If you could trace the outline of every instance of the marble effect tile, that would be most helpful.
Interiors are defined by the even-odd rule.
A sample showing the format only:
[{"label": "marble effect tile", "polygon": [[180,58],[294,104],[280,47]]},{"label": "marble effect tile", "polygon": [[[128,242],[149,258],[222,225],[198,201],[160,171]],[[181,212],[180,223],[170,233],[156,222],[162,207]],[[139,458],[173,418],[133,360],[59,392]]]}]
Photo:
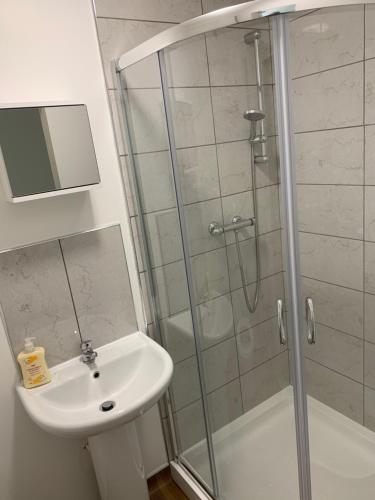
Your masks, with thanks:
[{"label": "marble effect tile", "polygon": [[306,376],[307,390],[308,394],[334,409],[360,423],[363,423],[363,385],[348,378],[310,360],[306,360],[305,366],[306,368]]},{"label": "marble effect tile", "polygon": [[312,297],[314,304],[314,309],[316,321],[332,328],[335,328],[355,336],[359,338],[363,338],[363,293],[358,291],[329,284],[307,278],[302,278],[302,291],[303,297]]},{"label": "marble effect tile", "polygon": [[216,146],[211,146],[203,146],[177,150],[177,158],[179,170],[181,174],[181,186],[183,194],[183,198],[184,204],[189,204],[220,197],[220,188],[217,161],[216,152]]},{"label": "marble effect tile", "polygon": [[[294,135],[295,147],[296,169],[297,182],[308,184],[362,184],[364,176],[363,153],[363,127],[328,130],[321,132],[313,132]],[[366,166],[366,177],[367,175],[367,164]],[[367,161],[370,162],[370,155]]]},{"label": "marble effect tile", "polygon": [[194,342],[192,320],[190,311],[184,311],[172,316],[165,318],[160,322],[162,339],[163,339],[163,344],[167,349],[173,360],[176,363],[185,359],[191,357],[195,354],[195,346]]},{"label": "marble effect tile", "polygon": [[176,206],[175,194],[171,167],[170,163],[169,152],[159,152],[135,155],[135,169],[136,167],[140,188],[140,194],[142,209],[144,213],[163,210],[172,208]]},{"label": "marble effect tile", "polygon": [[161,319],[186,310],[189,306],[189,301],[185,269],[183,261],[180,261],[173,263],[154,269],[153,273],[157,292],[157,299],[159,303],[160,315]]},{"label": "marble effect tile", "polygon": [[189,0],[189,2],[182,0],[137,0],[136,2],[119,0],[95,0],[97,17],[103,17],[129,19],[146,19],[150,21],[165,21],[178,23],[202,14],[201,4],[200,0]]},{"label": "marble effect tile", "polygon": [[160,32],[170,27],[170,24],[166,23],[149,22],[133,20],[113,19],[98,18],[97,22],[99,42],[101,47],[104,69],[108,88],[116,88],[117,84],[114,75],[112,62],[124,53]]},{"label": "marble effect tile", "polygon": [[364,384],[375,390],[375,344],[370,343],[365,341],[364,348]]},{"label": "marble effect tile", "polygon": [[201,303],[229,292],[229,283],[227,259],[225,247],[219,249],[197,255],[191,258],[191,263],[194,288],[196,296],[196,300]]},{"label": "marble effect tile", "polygon": [[209,75],[205,40],[204,35],[198,35],[180,42],[174,44],[166,49],[165,53],[168,83],[170,87],[188,87],[209,86]]},{"label": "marble effect tile", "polygon": [[375,191],[375,186],[367,186],[365,189],[365,239],[369,241],[375,241],[375,203],[374,199]]},{"label": "marble effect tile", "polygon": [[[217,86],[234,85],[256,85],[256,67],[254,45],[247,45],[244,41],[244,35],[247,33],[237,29],[228,28],[212,31],[206,34],[208,59],[210,71],[210,79],[211,85]],[[272,68],[270,44],[269,31],[263,31],[259,41],[262,78],[264,83],[272,84]]]},{"label": "marble effect tile", "polygon": [[301,231],[338,236],[357,239],[363,239],[363,186],[331,186],[321,185],[317,186],[307,185],[300,185],[297,190],[298,194],[298,226]]},{"label": "marble effect tile", "polygon": [[76,319],[60,248],[58,240],[0,254],[0,298],[8,330],[10,343],[15,357],[23,349],[25,336],[36,336],[36,344],[46,348],[46,358],[49,365],[53,366],[80,354],[80,341]]},{"label": "marble effect tile", "polygon": [[286,345],[281,347],[276,318],[272,318],[242,333],[236,337],[240,372],[242,374],[247,372],[276,356],[286,349]]},{"label": "marble effect tile", "polygon": [[214,200],[206,201],[186,206],[185,209],[185,213],[187,224],[188,239],[191,256],[219,248],[223,247],[225,244],[225,239],[223,235],[215,236],[211,235],[208,230],[209,223],[215,221],[223,225],[221,199],[215,199]]},{"label": "marble effect tile", "polygon": [[[258,105],[256,86],[235,86],[231,87],[216,87],[212,88],[212,99],[217,143],[248,139],[250,134],[250,129],[248,121],[243,118],[244,112],[248,109],[256,109]],[[274,119],[274,114],[273,93],[271,85],[265,85],[263,88],[266,118],[265,119],[265,128],[268,135],[273,135],[275,130]]]},{"label": "marble effect tile", "polygon": [[[277,310],[276,301],[279,299],[284,299],[283,275],[280,273],[261,281],[261,286],[258,306],[255,312],[250,315],[247,308],[242,287],[232,292],[233,313],[235,324],[235,330],[237,334],[257,325],[277,315]],[[246,287],[250,297],[253,297],[255,292],[255,284]]]},{"label": "marble effect tile", "polygon": [[[217,148],[220,183],[222,195],[229,195],[247,191],[252,189],[251,166],[251,147],[248,140],[218,144]],[[270,137],[268,141],[270,161],[257,169],[257,187],[262,187],[278,183],[278,163],[275,139]]]},{"label": "marble effect tile", "polygon": [[366,293],[364,294],[365,310],[365,319],[364,336],[365,340],[375,343],[375,295],[371,295]]},{"label": "marble effect tile", "polygon": [[365,59],[375,57],[375,34],[374,36],[375,30],[375,6],[370,4],[365,5]]},{"label": "marble effect tile", "polygon": [[171,209],[162,211],[150,213],[144,216],[145,227],[149,244],[151,265],[154,267],[163,265],[183,259],[183,254],[181,236],[177,209]]},{"label": "marble effect tile", "polygon": [[157,151],[168,151],[168,143],[166,131],[166,125],[162,94],[160,89],[130,89],[127,91],[128,97],[128,109],[129,129],[131,137],[133,150],[134,153],[147,153]]},{"label": "marble effect tile", "polygon": [[198,319],[199,317],[201,344],[203,349],[208,348],[234,335],[233,312],[231,298],[230,294],[227,294],[206,302],[198,306]]},{"label": "marble effect tile", "polygon": [[373,59],[365,61],[365,124],[375,124],[375,60]]},{"label": "marble effect tile", "polygon": [[[276,231],[263,235],[259,237],[260,251],[260,265],[262,278],[278,273],[283,269],[282,254],[280,231]],[[255,238],[240,242],[240,246],[246,280],[248,284],[254,282],[256,278],[255,255]],[[227,247],[229,268],[230,285],[232,290],[236,289],[242,286],[238,257],[235,245],[231,245]]]},{"label": "marble effect tile", "polygon": [[363,290],[363,242],[361,241],[304,233],[300,233],[300,247],[301,271],[302,275],[342,286],[359,290]]},{"label": "marble effect tile", "polygon": [[326,367],[331,369],[359,382],[363,384],[363,341],[346,334],[337,331],[317,323],[316,328],[316,344],[309,345],[306,340],[304,347],[305,357],[318,362]]},{"label": "marble effect tile", "polygon": [[288,354],[285,352],[270,360],[241,376],[241,387],[243,399],[244,411],[248,411],[289,385],[289,377]]},{"label": "marble effect tile", "polygon": [[201,394],[197,362],[196,356],[193,356],[176,364],[175,363],[173,376],[171,384],[171,391],[173,399],[173,410],[176,411],[186,406],[199,399]]},{"label": "marble effect tile", "polygon": [[356,62],[363,58],[364,8],[362,4],[352,6],[341,6],[337,8],[327,8],[316,11],[300,18],[291,23],[291,45],[292,73],[293,77],[305,75]]},{"label": "marble effect tile", "polygon": [[173,88],[169,90],[176,146],[178,148],[182,148],[205,145],[214,144],[215,140],[210,93],[210,89],[206,88],[193,87],[189,88]]},{"label": "marble effect tile", "polygon": [[375,185],[375,126],[366,126],[365,129],[365,185]]},{"label": "marble effect tile", "polygon": [[121,233],[119,225],[62,239],[61,244],[80,329],[82,336],[93,340],[94,347],[98,347],[124,336],[137,330],[137,324]]},{"label": "marble effect tile", "polygon": [[375,432],[375,391],[367,387],[364,387],[364,425],[371,430]]},{"label": "marble effect tile", "polygon": [[209,414],[213,432],[214,432],[233,421],[237,418],[242,415],[242,401],[240,384],[239,379],[237,379],[214,391],[208,395]]},{"label": "marble effect tile", "polygon": [[365,276],[365,291],[370,293],[375,294],[375,243],[365,242],[365,270],[364,268]]},{"label": "marble effect tile", "polygon": [[363,121],[363,63],[357,63],[351,65],[294,80],[293,85],[293,96],[294,124],[296,132],[310,131],[351,126],[362,125]]},{"label": "marble effect tile", "polygon": [[208,393],[239,377],[237,355],[235,338],[232,338],[211,347],[203,352],[203,359],[206,381],[206,386]]},{"label": "marble effect tile", "polygon": [[[202,401],[200,400],[176,412],[175,417],[180,448],[182,452],[187,450],[191,447],[205,438],[205,427],[203,410]],[[207,462],[208,460],[208,454],[207,456]]]}]

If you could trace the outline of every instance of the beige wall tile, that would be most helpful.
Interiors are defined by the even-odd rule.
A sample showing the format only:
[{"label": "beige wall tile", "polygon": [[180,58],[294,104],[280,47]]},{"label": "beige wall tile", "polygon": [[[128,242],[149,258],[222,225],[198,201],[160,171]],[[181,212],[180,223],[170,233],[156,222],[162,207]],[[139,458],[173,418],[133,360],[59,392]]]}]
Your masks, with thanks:
[{"label": "beige wall tile", "polygon": [[311,184],[362,184],[364,176],[363,153],[364,148],[363,141],[363,127],[357,127],[332,130],[328,130],[321,132],[310,132],[299,134],[295,134],[294,138],[295,142],[296,174],[298,183]]},{"label": "beige wall tile", "polygon": [[291,39],[292,73],[294,77],[313,73],[363,60],[364,46],[364,8],[362,4],[353,6],[341,6],[337,8],[327,8],[318,10],[306,16],[300,17],[291,24]]},{"label": "beige wall tile", "polygon": [[363,243],[360,241],[312,234],[304,233],[300,233],[301,272],[304,276],[359,290],[363,290]]},{"label": "beige wall tile", "polygon": [[299,230],[308,232],[338,236],[359,239],[363,238],[363,186],[349,186],[299,185],[297,190],[298,194],[298,220]]},{"label": "beige wall tile", "polygon": [[50,366],[56,365],[80,354],[80,339],[71,296],[58,240],[50,242],[0,254],[0,298],[8,330],[10,343],[15,356],[23,350],[25,337],[36,336],[36,345],[42,345],[46,350],[46,359]]},{"label": "beige wall tile", "polygon": [[297,79],[293,81],[293,95],[294,123],[296,132],[320,130],[325,129],[362,125],[363,121],[363,62]]},{"label": "beige wall tile", "polygon": [[370,4],[365,5],[365,57],[368,58],[375,57],[375,6]]},{"label": "beige wall tile", "polygon": [[317,322],[353,335],[359,338],[363,338],[363,293],[358,291],[306,278],[302,278],[302,287],[303,297],[310,297],[313,299],[315,316]]},{"label": "beige wall tile", "polygon": [[365,291],[371,293],[375,294],[375,243],[364,242],[365,248]]},{"label": "beige wall tile", "polygon": [[137,325],[121,233],[119,226],[113,226],[108,228],[77,235],[60,240],[68,277],[82,337],[92,339],[95,348],[111,342],[137,330]]},{"label": "beige wall tile", "polygon": [[306,378],[308,394],[334,409],[360,423],[363,423],[363,385],[352,380],[310,360],[306,360],[305,366],[306,368]]},{"label": "beige wall tile", "polygon": [[155,21],[181,22],[196,16],[202,14],[201,4],[200,0],[189,0],[189,2],[182,0],[139,0],[135,1],[129,0],[95,0],[96,10],[97,16],[104,17],[130,19],[137,19]]},{"label": "beige wall tile", "polygon": [[289,385],[289,377],[288,354],[285,352],[241,376],[241,386],[243,399],[244,411],[248,411],[284,388]]},{"label": "beige wall tile", "polygon": [[345,334],[320,324],[316,324],[316,343],[311,345],[305,342],[304,348],[305,356],[311,360],[316,361],[325,366],[361,383],[363,382],[363,341],[350,335]]},{"label": "beige wall tile", "polygon": [[365,294],[364,293],[365,311],[365,315],[364,336],[365,340],[375,343],[375,295]]},{"label": "beige wall tile", "polygon": [[272,318],[240,334],[236,337],[240,372],[242,374],[258,366],[279,354],[286,349],[286,346],[281,345],[276,318]]},{"label": "beige wall tile", "polygon": [[[107,84],[107,88],[116,88],[117,86],[114,76],[114,68],[112,67],[113,61],[127,51],[160,32],[170,27],[170,24],[164,23],[148,22],[131,20],[109,19],[97,19],[98,32]],[[102,0],[103,3],[108,0]],[[132,2],[133,4],[138,2]]]}]

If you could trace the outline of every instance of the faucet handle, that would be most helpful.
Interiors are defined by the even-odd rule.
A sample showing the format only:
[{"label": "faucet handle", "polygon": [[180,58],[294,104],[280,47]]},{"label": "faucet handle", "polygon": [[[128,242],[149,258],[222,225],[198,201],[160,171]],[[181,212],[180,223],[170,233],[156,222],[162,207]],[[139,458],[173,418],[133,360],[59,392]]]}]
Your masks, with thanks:
[{"label": "faucet handle", "polygon": [[83,340],[81,343],[81,350],[83,351],[92,350],[92,340],[86,339],[88,340]]}]

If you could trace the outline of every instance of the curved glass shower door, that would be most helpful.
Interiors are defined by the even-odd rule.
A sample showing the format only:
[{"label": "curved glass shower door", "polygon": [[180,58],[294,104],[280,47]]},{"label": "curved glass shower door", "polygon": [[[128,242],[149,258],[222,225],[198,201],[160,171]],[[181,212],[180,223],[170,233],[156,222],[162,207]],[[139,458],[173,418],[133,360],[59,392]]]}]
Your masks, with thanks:
[{"label": "curved glass shower door", "polygon": [[[185,248],[185,262],[191,269],[190,297],[196,312],[194,333],[201,353],[202,373],[210,427],[219,498],[237,500],[269,498],[298,499],[298,477],[294,417],[293,391],[291,385],[287,339],[282,338],[277,314],[285,316],[284,269],[282,245],[274,89],[270,27],[267,19],[206,33],[171,46],[159,55],[176,190],[180,192],[178,209]],[[182,454],[194,472],[204,479],[210,472],[207,461],[203,460],[205,449],[199,440]]]},{"label": "curved glass shower door", "polygon": [[[306,409],[301,383],[300,347],[291,333],[296,324],[292,285],[298,283],[295,272],[290,270],[289,232],[285,231],[287,200],[280,204],[280,192],[290,196],[284,185],[293,181],[279,176],[280,161],[285,162],[284,151],[278,151],[278,141],[285,147],[285,136],[277,137],[277,128],[282,126],[276,115],[276,84],[282,85],[280,68],[274,68],[273,54],[280,63],[284,47],[277,47],[267,18],[206,33],[180,42],[125,69],[119,81],[124,90],[125,115],[129,132],[129,161],[136,189],[136,213],[144,249],[142,277],[147,278],[154,313],[152,320],[158,337],[174,359],[175,369],[169,397],[169,421],[171,425],[177,463],[186,468],[213,497],[224,500],[270,500],[310,500],[309,487]],[[296,427],[300,443],[296,444]],[[299,381],[294,387],[294,374]]]}]

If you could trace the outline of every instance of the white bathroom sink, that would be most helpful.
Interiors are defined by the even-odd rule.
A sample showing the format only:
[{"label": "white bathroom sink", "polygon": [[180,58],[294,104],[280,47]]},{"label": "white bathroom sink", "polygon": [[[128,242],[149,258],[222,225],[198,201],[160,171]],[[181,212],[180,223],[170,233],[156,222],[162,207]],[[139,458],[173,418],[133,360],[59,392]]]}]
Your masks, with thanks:
[{"label": "white bathroom sink", "polygon": [[[51,369],[52,382],[39,388],[26,389],[21,385],[16,386],[19,396],[27,412],[34,422],[46,431],[64,437],[87,437],[96,435],[132,421],[154,405],[166,390],[170,382],[173,370],[172,360],[167,352],[154,341],[142,333],[137,332],[97,349],[98,355],[94,364],[86,365],[78,357],[61,364]],[[113,409],[105,412],[101,410],[101,406],[106,400],[114,403]]]}]

